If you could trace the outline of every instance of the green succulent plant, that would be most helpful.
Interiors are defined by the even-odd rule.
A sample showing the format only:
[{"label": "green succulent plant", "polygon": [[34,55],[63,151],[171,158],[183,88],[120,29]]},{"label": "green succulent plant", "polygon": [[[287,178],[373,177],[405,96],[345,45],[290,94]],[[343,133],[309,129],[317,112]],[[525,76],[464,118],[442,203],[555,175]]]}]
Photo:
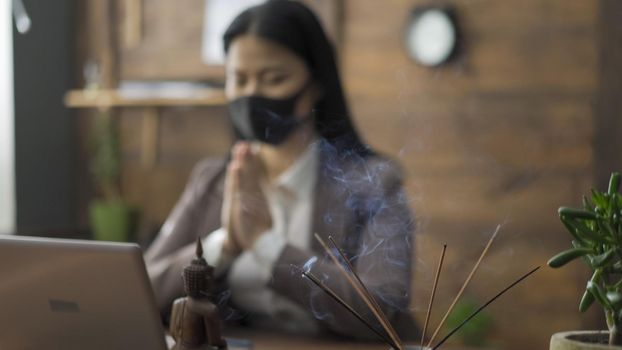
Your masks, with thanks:
[{"label": "green succulent plant", "polygon": [[119,181],[121,166],[119,143],[118,136],[110,113],[106,112],[99,112],[96,117],[92,132],[91,149],[92,155],[90,167],[98,192],[106,200],[120,200]]},{"label": "green succulent plant", "polygon": [[560,207],[558,211],[561,221],[573,237],[572,243],[573,247],[554,256],[548,262],[549,267],[558,268],[573,260],[580,258],[586,263],[593,272],[579,305],[579,311],[584,312],[596,301],[601,305],[604,311],[609,332],[609,345],[622,345],[622,219],[622,197],[619,193],[620,179],[620,174],[616,172],[611,175],[607,192],[592,191],[590,200],[584,196],[582,209]]},{"label": "green succulent plant", "polygon": [[[461,344],[472,347],[481,347],[485,346],[491,333],[494,323],[492,315],[484,310],[462,327],[455,335]],[[468,317],[480,307],[479,303],[473,298],[465,295],[456,305],[448,317],[445,326],[448,332],[457,327]]]}]

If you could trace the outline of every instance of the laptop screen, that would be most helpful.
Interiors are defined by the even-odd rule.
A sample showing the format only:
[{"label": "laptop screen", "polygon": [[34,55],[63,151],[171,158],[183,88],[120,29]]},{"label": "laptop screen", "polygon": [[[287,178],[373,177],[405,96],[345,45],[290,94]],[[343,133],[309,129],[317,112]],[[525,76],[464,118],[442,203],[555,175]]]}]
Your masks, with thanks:
[{"label": "laptop screen", "polygon": [[146,272],[140,248],[134,244],[7,236],[0,236],[0,311],[0,349],[166,349],[164,333]]}]

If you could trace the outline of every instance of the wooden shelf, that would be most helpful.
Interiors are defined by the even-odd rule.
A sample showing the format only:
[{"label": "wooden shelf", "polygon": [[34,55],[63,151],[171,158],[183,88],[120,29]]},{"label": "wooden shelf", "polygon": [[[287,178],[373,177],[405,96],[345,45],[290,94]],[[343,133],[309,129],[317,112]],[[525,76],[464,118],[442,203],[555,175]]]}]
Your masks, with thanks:
[{"label": "wooden shelf", "polygon": [[[65,106],[73,108],[99,108],[122,107],[158,107],[191,106],[223,106],[227,103],[223,89],[206,89],[194,89],[185,96],[181,97],[172,97],[154,95],[149,97],[147,93],[135,92],[129,92],[125,95],[119,90],[71,90],[66,93],[64,98]],[[131,94],[134,96],[126,96]]]},{"label": "wooden shelf", "polygon": [[157,162],[158,155],[159,119],[160,108],[168,107],[191,106],[223,106],[227,103],[223,89],[194,88],[175,91],[171,91],[166,94],[137,89],[124,91],[116,89],[104,90],[69,90],[64,97],[64,102],[67,107],[74,108],[98,108],[137,107],[142,108],[142,132],[141,143],[142,163],[145,168],[153,168]]}]

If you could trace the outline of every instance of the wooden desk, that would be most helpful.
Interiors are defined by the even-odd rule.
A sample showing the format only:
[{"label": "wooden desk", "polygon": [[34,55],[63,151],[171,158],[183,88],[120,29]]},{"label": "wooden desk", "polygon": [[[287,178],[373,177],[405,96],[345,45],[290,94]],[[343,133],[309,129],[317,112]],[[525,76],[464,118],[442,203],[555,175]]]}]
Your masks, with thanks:
[{"label": "wooden desk", "polygon": [[[390,348],[386,344],[380,343],[360,342],[344,340],[333,338],[316,337],[278,333],[247,328],[236,328],[232,329],[225,329],[225,336],[227,337],[250,340],[252,343],[252,350],[319,350],[386,350]],[[446,347],[442,346],[444,350],[450,349],[457,350],[456,348]]]},{"label": "wooden desk", "polygon": [[[249,328],[225,328],[225,337],[248,341],[252,343],[250,350],[354,350],[386,350],[390,349],[387,345],[379,342],[360,342],[335,338],[318,337],[288,334]],[[474,350],[473,348],[461,347],[454,345],[448,345],[444,344],[441,348],[443,350]],[[418,350],[418,347],[412,346],[405,350]],[[173,339],[168,336],[169,346],[172,346]],[[243,349],[232,347],[232,350]]]}]

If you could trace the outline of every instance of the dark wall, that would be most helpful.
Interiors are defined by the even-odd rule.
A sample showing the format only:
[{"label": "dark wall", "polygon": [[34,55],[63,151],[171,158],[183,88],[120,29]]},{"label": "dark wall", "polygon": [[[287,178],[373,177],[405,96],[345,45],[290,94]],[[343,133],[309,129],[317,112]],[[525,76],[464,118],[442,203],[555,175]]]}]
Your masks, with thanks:
[{"label": "dark wall", "polygon": [[595,119],[596,131],[594,139],[595,175],[598,188],[607,188],[611,172],[616,171],[622,171],[622,154],[620,150],[622,146],[622,98],[622,64],[622,25],[620,21],[622,17],[622,2],[614,0],[599,0],[599,35],[598,39],[599,57],[599,79],[598,92],[595,105]]},{"label": "dark wall", "polygon": [[32,20],[31,30],[24,35],[14,32],[15,126],[17,229],[19,233],[35,233],[68,228],[74,225],[74,215],[72,186],[73,158],[73,124],[72,113],[63,105],[63,94],[71,87],[72,65],[74,53],[73,42],[74,4],[72,0],[60,0],[48,1],[24,0],[25,5]]}]

